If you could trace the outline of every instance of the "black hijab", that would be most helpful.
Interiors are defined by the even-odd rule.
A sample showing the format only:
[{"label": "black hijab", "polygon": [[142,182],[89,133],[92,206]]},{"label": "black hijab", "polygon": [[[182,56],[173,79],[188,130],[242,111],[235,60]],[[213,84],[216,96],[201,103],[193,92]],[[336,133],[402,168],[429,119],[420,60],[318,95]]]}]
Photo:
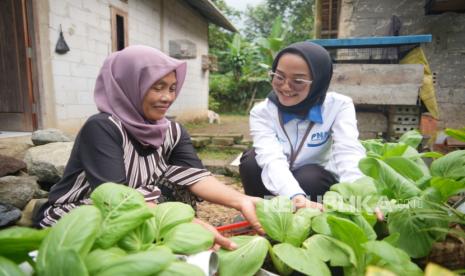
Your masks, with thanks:
[{"label": "black hijab", "polygon": [[275,91],[271,91],[268,96],[268,99],[277,105],[278,109],[282,112],[291,113],[300,115],[305,114],[315,105],[321,105],[324,101],[331,79],[333,71],[332,61],[328,52],[321,46],[311,42],[305,41],[303,42],[298,42],[290,45],[279,52],[274,59],[272,66],[272,71],[275,72],[279,60],[282,55],[286,53],[291,53],[300,55],[306,62],[313,77],[313,81],[308,96],[301,102],[292,106],[285,106],[280,103],[276,94]]}]

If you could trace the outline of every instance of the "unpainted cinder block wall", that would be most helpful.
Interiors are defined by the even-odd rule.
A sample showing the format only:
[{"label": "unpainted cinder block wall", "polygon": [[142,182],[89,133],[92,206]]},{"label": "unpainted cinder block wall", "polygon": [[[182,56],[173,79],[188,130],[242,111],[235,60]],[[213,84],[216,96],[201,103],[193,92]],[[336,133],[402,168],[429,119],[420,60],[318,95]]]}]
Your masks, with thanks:
[{"label": "unpainted cinder block wall", "polygon": [[391,18],[394,14],[401,20],[402,24],[400,35],[432,34],[433,41],[422,46],[433,73],[436,93],[440,114],[439,128],[451,127],[456,128],[465,127],[465,13],[457,13],[451,12],[435,15],[425,15],[425,0],[343,0],[341,5],[338,38],[370,36],[381,36],[388,35]]}]

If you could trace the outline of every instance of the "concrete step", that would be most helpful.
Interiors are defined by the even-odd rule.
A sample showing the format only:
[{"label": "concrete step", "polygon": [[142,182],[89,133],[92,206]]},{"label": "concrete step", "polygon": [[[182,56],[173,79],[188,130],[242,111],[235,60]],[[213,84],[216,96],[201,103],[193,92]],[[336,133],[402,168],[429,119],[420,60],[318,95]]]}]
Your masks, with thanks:
[{"label": "concrete step", "polygon": [[232,146],[234,143],[234,139],[229,137],[212,137],[212,145],[227,146]]},{"label": "concrete step", "polygon": [[202,162],[206,168],[206,169],[215,174],[219,174],[227,176],[239,177],[239,170],[238,166],[234,166],[230,165],[231,161],[232,160],[210,160],[206,159],[208,160],[202,160]]},{"label": "concrete step", "polygon": [[209,137],[191,137],[191,139],[192,143],[195,148],[201,148],[206,146],[210,144],[211,144],[211,138]]},{"label": "concrete step", "polygon": [[193,137],[202,137],[221,138],[232,138],[235,144],[240,144],[243,138],[243,135],[238,133],[217,134],[200,133],[191,133],[190,136]]},{"label": "concrete step", "polygon": [[236,150],[240,152],[244,151],[250,148],[250,146],[239,144],[235,144],[230,146],[226,146],[211,144],[210,144],[205,147],[205,148],[209,150]]}]

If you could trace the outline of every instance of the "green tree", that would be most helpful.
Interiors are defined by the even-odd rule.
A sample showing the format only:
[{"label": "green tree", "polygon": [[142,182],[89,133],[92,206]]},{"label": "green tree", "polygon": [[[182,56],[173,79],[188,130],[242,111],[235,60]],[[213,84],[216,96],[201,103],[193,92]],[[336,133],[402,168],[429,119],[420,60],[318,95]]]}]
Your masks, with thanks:
[{"label": "green tree", "polygon": [[266,0],[266,2],[253,7],[248,8],[244,15],[246,28],[243,31],[246,38],[254,42],[259,37],[267,37],[270,35],[272,28],[272,23],[277,16],[281,16],[284,25],[291,26],[283,44],[286,45],[299,41],[311,39],[313,35],[313,27],[314,17],[313,10],[314,0]]},{"label": "green tree", "polygon": [[[209,35],[208,39],[209,49],[209,53],[214,55],[218,57],[219,71],[223,73],[227,72],[231,70],[231,65],[227,59],[227,54],[226,52],[229,47],[229,43],[233,40],[232,39],[235,34],[218,26],[213,24],[209,24]],[[213,2],[224,15],[230,20],[239,19],[241,15],[240,16],[240,12],[229,6],[222,0],[213,0]]]}]

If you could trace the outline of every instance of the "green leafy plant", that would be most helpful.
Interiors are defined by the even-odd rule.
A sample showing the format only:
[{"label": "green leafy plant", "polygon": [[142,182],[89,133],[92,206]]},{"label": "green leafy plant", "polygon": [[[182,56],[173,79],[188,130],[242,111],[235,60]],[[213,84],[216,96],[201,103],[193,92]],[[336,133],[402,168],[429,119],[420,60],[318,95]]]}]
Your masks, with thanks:
[{"label": "green leafy plant", "polygon": [[[192,223],[195,211],[188,205],[176,202],[162,203],[151,209],[147,206],[143,197],[135,190],[126,186],[112,183],[105,183],[96,188],[91,195],[94,205],[79,206],[63,217],[50,229],[39,230],[16,227],[0,231],[1,252],[0,267],[10,275],[23,275],[17,264],[27,260],[37,275],[130,275],[173,275],[202,275],[200,269],[191,265],[177,261],[173,253],[189,255],[210,248],[213,244],[213,234],[199,225]],[[27,253],[39,249],[35,261]]]},{"label": "green leafy plant", "polygon": [[465,128],[459,129],[446,128],[445,131],[445,133],[451,137],[460,141],[465,142]]},{"label": "green leafy plant", "polygon": [[237,236],[230,239],[238,245],[238,249],[231,251],[222,249],[218,252],[220,264],[220,275],[224,276],[233,275],[252,275],[258,271],[261,267],[270,247],[269,241],[264,238],[259,236]]},{"label": "green leafy plant", "polygon": [[[424,155],[415,150],[423,139],[418,132],[413,131],[405,134],[397,143],[384,143],[379,140],[364,141],[368,156],[360,162],[359,167],[366,176],[352,183],[337,183],[323,196],[325,212],[311,209],[301,209],[295,213],[290,199],[278,197],[260,202],[257,206],[256,212],[261,224],[267,233],[271,245],[267,250],[276,271],[283,275],[290,275],[294,270],[307,275],[330,275],[329,267],[342,267],[345,275],[375,275],[376,270],[383,275],[423,275],[422,270],[410,259],[423,257],[429,254],[434,243],[443,239],[447,233],[452,233],[448,226],[452,223],[465,224],[465,216],[447,205],[448,198],[465,190],[465,172],[464,151],[457,151],[443,156],[439,154],[430,155],[435,158],[430,169],[423,160]],[[263,263],[266,247],[262,246],[260,253],[252,251],[245,259],[240,256],[232,257],[233,252],[224,252],[225,258],[219,263],[228,272],[228,263],[236,258],[249,268],[247,274],[253,274]],[[375,213],[381,209],[387,219],[377,223]],[[375,227],[384,227],[387,232],[380,236]]]}]

